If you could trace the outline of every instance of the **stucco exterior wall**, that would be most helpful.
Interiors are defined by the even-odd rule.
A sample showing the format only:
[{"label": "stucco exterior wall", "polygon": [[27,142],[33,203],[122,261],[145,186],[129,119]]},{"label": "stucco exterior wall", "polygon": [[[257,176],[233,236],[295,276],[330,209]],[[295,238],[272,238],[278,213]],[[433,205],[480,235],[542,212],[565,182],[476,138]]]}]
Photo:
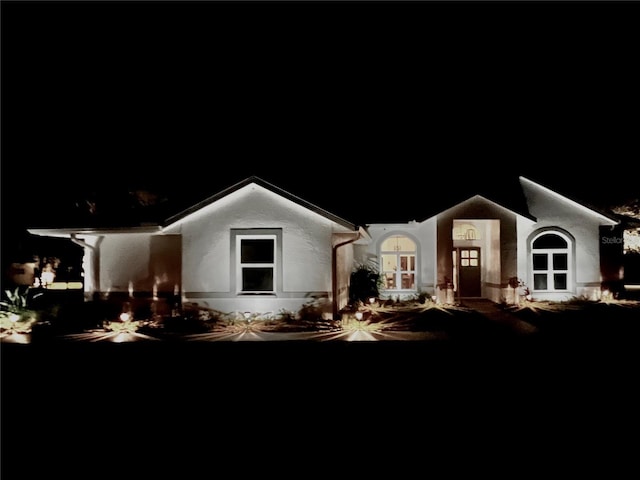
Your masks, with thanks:
[{"label": "stucco exterior wall", "polygon": [[105,292],[127,292],[131,287],[135,291],[151,291],[153,283],[149,268],[150,252],[150,234],[118,234],[118,235],[105,235],[100,245],[100,291]]},{"label": "stucco exterior wall", "polygon": [[437,257],[436,233],[437,223],[435,218],[430,218],[420,223],[418,229],[418,236],[420,240],[420,250],[421,254],[420,269],[420,275],[418,282],[421,290],[432,296],[436,294],[437,286],[437,280],[436,261]]},{"label": "stucco exterior wall", "polygon": [[[482,265],[481,286],[482,296],[496,302],[501,302],[503,295],[502,291],[504,283],[503,278],[506,272],[515,270],[515,251],[513,238],[515,238],[515,231],[511,232],[511,225],[515,222],[509,221],[512,219],[505,218],[501,220],[491,219],[480,219],[477,223],[482,227],[483,237],[481,256]],[[502,239],[501,230],[505,229],[505,243],[502,245]]]},{"label": "stucco exterior wall", "polygon": [[[182,264],[183,300],[198,303],[225,312],[250,310],[256,312],[298,311],[302,305],[318,297],[330,297],[332,293],[332,241],[334,233],[353,232],[323,216],[258,185],[250,184],[206,206],[165,229],[166,233],[180,233],[182,237],[183,260]],[[282,281],[282,292],[278,295],[239,296],[232,278],[232,271],[236,259],[232,257],[231,233],[233,229],[268,229],[281,231],[281,245],[277,246],[276,264],[282,271],[278,273]]]},{"label": "stucco exterior wall", "polygon": [[[600,268],[600,225],[606,221],[603,217],[584,207],[555,193],[536,185],[525,182],[523,188],[531,214],[537,218],[536,224],[522,225],[519,234],[519,243],[524,244],[530,253],[530,237],[540,230],[557,228],[560,232],[565,232],[574,240],[571,249],[573,256],[573,261],[571,266],[572,284],[567,294],[538,294],[536,298],[552,300],[566,300],[576,296],[584,296],[588,298],[598,297],[602,278]],[[526,258],[527,284],[532,285],[533,279],[528,254]]]}]

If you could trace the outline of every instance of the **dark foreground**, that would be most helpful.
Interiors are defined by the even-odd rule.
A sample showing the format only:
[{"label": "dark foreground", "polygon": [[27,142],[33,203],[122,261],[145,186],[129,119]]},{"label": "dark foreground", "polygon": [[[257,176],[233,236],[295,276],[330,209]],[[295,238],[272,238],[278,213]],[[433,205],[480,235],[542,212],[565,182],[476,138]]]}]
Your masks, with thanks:
[{"label": "dark foreground", "polygon": [[462,335],[445,340],[411,341],[147,341],[133,342],[45,341],[28,344],[2,343],[2,480],[30,478],[88,478],[109,475],[125,478],[199,478],[231,472],[235,475],[285,476],[332,475],[349,468],[357,476],[373,475],[397,478],[426,474],[438,469],[470,468],[476,476],[482,470],[514,477],[558,468],[575,477],[587,472],[609,477],[637,456],[624,430],[634,436],[640,423],[637,382],[640,365],[637,330],[631,316],[612,329],[570,324],[532,335],[494,330],[492,334]]},{"label": "dark foreground", "polygon": [[378,405],[426,408],[435,400],[452,396],[469,404],[504,393],[501,403],[528,401],[537,396],[546,403],[550,394],[556,401],[575,387],[612,391],[635,383],[640,365],[640,349],[636,338],[627,336],[556,337],[532,335],[474,342],[470,340],[347,342],[270,341],[266,342],[142,342],[121,343],[101,342],[59,342],[27,345],[1,344],[3,405],[4,411],[25,411],[30,416],[56,408],[72,411],[85,409],[100,415],[114,409],[129,408],[140,411],[149,406],[167,410],[188,407],[190,411],[212,412],[217,408],[289,409],[305,415],[306,408],[349,408]]},{"label": "dark foreground", "polygon": [[[575,475],[583,468],[595,473],[599,462],[609,475],[613,464],[604,461],[603,448],[614,446],[618,457],[629,455],[621,449],[631,446],[613,434],[618,428],[633,429],[638,417],[636,385],[640,356],[635,340],[623,336],[618,339],[527,337],[480,342],[465,341],[307,342],[84,343],[2,344],[3,480],[37,478],[44,465],[48,477],[87,478],[108,474],[132,477],[195,478],[231,469],[238,474],[274,475],[296,478],[310,474],[334,475],[348,460],[357,475],[377,474],[397,478],[454,466],[479,468],[483,461],[492,472],[513,473],[511,462],[517,462],[516,477],[549,463],[556,469],[567,463]],[[612,468],[622,465],[620,457]]]}]

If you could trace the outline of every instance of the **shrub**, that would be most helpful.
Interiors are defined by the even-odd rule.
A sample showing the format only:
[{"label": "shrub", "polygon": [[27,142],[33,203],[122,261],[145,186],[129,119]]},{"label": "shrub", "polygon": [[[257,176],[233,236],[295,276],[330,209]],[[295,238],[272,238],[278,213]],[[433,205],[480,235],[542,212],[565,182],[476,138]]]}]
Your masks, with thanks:
[{"label": "shrub", "polygon": [[352,305],[359,301],[365,303],[369,297],[379,297],[380,290],[383,285],[383,277],[379,272],[377,264],[373,261],[368,264],[364,264],[358,265],[352,273],[350,279],[349,298]]}]

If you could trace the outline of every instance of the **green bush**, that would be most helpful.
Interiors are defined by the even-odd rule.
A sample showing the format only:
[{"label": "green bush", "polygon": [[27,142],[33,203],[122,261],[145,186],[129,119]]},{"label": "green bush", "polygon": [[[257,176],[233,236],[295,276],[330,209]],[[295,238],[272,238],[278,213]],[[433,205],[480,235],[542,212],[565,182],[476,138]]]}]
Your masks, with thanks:
[{"label": "green bush", "polygon": [[383,285],[383,278],[379,271],[377,264],[373,262],[370,263],[358,265],[351,274],[350,281],[349,295],[350,303],[354,304],[358,302],[366,303],[367,299],[373,297],[378,298],[380,289]]}]

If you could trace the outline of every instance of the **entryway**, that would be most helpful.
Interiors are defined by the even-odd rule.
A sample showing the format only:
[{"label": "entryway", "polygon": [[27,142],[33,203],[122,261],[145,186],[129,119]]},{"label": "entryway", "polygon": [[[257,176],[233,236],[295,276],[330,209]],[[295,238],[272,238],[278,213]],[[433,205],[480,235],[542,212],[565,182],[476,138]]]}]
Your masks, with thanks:
[{"label": "entryway", "polygon": [[481,252],[479,247],[462,247],[454,249],[453,256],[454,276],[457,276],[457,296],[464,298],[477,297],[481,297]]}]

